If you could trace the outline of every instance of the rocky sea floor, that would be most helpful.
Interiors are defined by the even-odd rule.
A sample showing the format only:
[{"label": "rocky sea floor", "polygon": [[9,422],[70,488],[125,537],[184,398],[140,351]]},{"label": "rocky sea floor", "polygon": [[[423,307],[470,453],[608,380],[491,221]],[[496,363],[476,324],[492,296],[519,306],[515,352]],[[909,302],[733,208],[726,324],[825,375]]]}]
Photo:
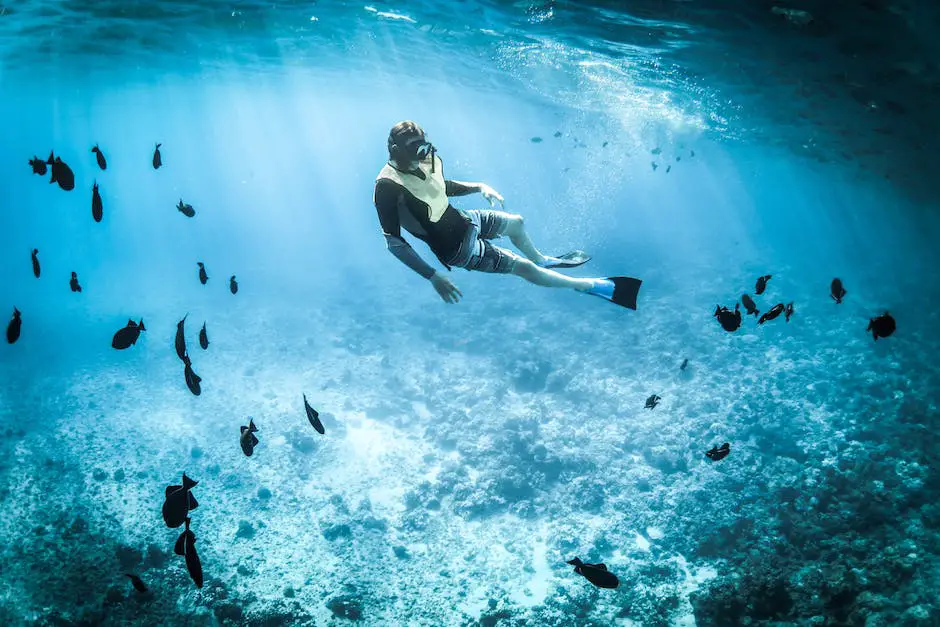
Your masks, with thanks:
[{"label": "rocky sea floor", "polygon": [[[355,295],[323,295],[327,306],[258,308],[246,301],[210,320],[212,344],[205,353],[195,346],[196,323],[188,331],[195,369],[204,380],[201,398],[188,393],[171,342],[179,314],[152,316],[139,344],[128,351],[69,349],[56,360],[24,343],[5,348],[0,366],[0,533],[0,622],[7,624],[339,625],[352,620],[368,625],[935,625],[940,623],[940,532],[936,390],[940,388],[931,342],[900,336],[873,343],[862,318],[821,300],[801,307],[789,325],[780,319],[759,328],[751,318],[737,334],[725,334],[710,316],[714,304],[678,309],[652,292],[634,313],[576,294],[541,291],[502,277],[488,283],[459,274],[470,296],[453,308],[419,296],[407,301],[398,285],[374,288],[371,302]],[[179,530],[167,529],[160,516],[163,491],[186,471],[200,504],[191,514],[207,583],[198,591],[172,548]],[[574,557],[605,563],[622,581],[618,590],[597,590],[564,563]],[[250,459],[241,454],[236,437],[251,415],[261,441]],[[321,413],[327,435],[315,434],[304,417],[303,393]],[[712,464],[703,451],[730,441],[731,456]],[[138,573],[151,589],[135,593],[123,572]],[[652,392],[663,398],[656,410],[643,409]]]}]

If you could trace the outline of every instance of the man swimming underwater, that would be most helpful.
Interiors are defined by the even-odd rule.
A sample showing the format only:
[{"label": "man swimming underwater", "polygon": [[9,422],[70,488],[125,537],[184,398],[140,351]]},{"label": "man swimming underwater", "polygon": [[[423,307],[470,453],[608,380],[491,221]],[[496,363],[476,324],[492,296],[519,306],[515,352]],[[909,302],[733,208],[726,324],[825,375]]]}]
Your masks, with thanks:
[{"label": "man swimming underwater", "polygon": [[[448,198],[480,192],[493,208],[498,201],[502,207],[503,197],[486,183],[469,183],[444,179],[442,162],[420,126],[412,121],[402,121],[391,129],[388,139],[389,160],[376,177],[374,201],[389,251],[403,263],[429,281],[445,302],[457,303],[462,295],[458,288],[446,277],[427,264],[401,236],[401,228],[427,243],[440,262],[449,270],[452,266],[483,272],[515,275],[539,286],[568,288],[601,297],[624,307],[636,310],[636,299],[642,281],[630,277],[576,278],[566,276],[552,269],[577,267],[590,259],[583,251],[574,251],[559,257],[547,257],[535,247],[525,230],[522,216],[495,210],[460,210],[450,204]],[[493,245],[490,240],[506,235],[526,257]]]}]

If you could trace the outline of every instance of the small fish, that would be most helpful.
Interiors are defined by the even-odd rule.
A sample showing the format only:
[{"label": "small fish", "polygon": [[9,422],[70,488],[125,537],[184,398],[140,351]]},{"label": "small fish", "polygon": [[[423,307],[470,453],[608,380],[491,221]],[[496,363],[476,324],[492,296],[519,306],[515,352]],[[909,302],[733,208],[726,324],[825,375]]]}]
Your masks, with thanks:
[{"label": "small fish", "polygon": [[230,279],[230,290],[233,295],[237,293],[238,289],[238,283],[237,283],[235,275],[231,275],[233,276]]},{"label": "small fish", "polygon": [[656,407],[661,399],[661,397],[655,394],[653,394],[647,398],[645,404],[645,408],[652,410]]},{"label": "small fish", "polygon": [[47,166],[45,162],[36,155],[33,159],[29,160],[29,164],[32,168],[34,174],[44,176],[47,172]]},{"label": "small fish", "polygon": [[156,143],[155,150],[153,156],[152,164],[154,169],[159,169],[162,165],[162,157],[160,151],[161,143]]},{"label": "small fish", "polygon": [[165,490],[165,501],[162,508],[162,515],[168,528],[177,528],[187,521],[188,513],[198,507],[198,503],[190,491],[194,487],[199,483],[191,479],[183,472],[182,479],[182,485],[169,485]]},{"label": "small fish", "polygon": [[204,264],[201,262],[197,262],[199,269],[199,279],[202,285],[206,285],[209,278],[206,272]]},{"label": "small fish", "polygon": [[14,306],[13,314],[6,331],[6,337],[9,344],[12,344],[16,342],[20,336],[21,330],[21,312]]},{"label": "small fish", "polygon": [[660,147],[657,147],[653,149],[652,148],[651,153],[653,155],[657,155],[661,154],[662,150]]},{"label": "small fish", "polygon": [[178,322],[176,335],[175,338],[175,348],[179,358],[185,361],[186,349],[184,331],[184,327],[185,321],[188,316],[188,312],[181,321]]},{"label": "small fish", "polygon": [[254,447],[260,442],[254,434],[258,431],[257,427],[253,424],[253,419],[250,418],[248,426],[240,426],[240,445],[245,455],[250,457],[253,453]]},{"label": "small fish", "polygon": [[871,319],[866,331],[871,331],[875,342],[881,337],[884,338],[888,337],[894,333],[896,329],[896,321],[887,311],[882,315]]},{"label": "small fish", "polygon": [[97,144],[91,149],[91,152],[96,154],[96,158],[99,168],[103,171],[107,169],[107,162],[105,156]]},{"label": "small fish", "polygon": [[184,376],[187,386],[192,393],[198,397],[201,393],[201,378],[193,371],[191,361],[187,353],[182,359],[185,365],[184,370]]},{"label": "small fish", "polygon": [[766,288],[767,283],[772,277],[772,275],[765,275],[757,278],[755,293],[759,295],[763,294]]},{"label": "small fish", "polygon": [[608,571],[606,565],[602,563],[596,564],[591,564],[583,563],[579,558],[575,558],[566,563],[575,566],[574,572],[583,576],[591,583],[596,586],[601,588],[616,589],[619,585],[619,581],[617,577]]},{"label": "small fish", "polygon": [[318,433],[323,434],[325,433],[324,427],[321,421],[320,421],[318,412],[311,407],[304,393],[304,403],[307,417],[310,423]]},{"label": "small fish", "polygon": [[190,529],[190,519],[187,517],[185,521],[186,526],[184,531],[179,537],[174,547],[174,552],[178,555],[184,556],[187,568],[191,578],[198,588],[203,587],[203,574],[200,560],[195,547],[196,538],[194,534]]},{"label": "small fish", "polygon": [[189,204],[185,204],[180,198],[180,202],[177,206],[178,211],[188,217],[194,217],[195,213],[194,208]]},{"label": "small fish", "polygon": [[93,185],[92,210],[93,219],[97,222],[101,222],[103,215],[103,206],[101,197],[99,193],[99,188],[96,182]]},{"label": "small fish", "polygon": [[717,306],[714,315],[725,330],[729,332],[735,332],[741,325],[742,316],[740,312],[740,304],[737,303],[733,312],[726,307]]},{"label": "small fish", "polygon": [[838,278],[833,278],[831,285],[831,297],[837,304],[841,304],[843,299],[847,293],[843,286],[842,281]]},{"label": "small fish", "polygon": [[676,162],[680,162],[681,160],[681,156],[676,156],[675,160]]},{"label": "small fish", "polygon": [[710,450],[705,453],[707,457],[713,461],[719,461],[727,456],[730,452],[730,443],[725,443],[718,447],[714,447]]},{"label": "small fish", "polygon": [[695,157],[695,153],[694,150],[691,150],[690,153],[690,158]]},{"label": "small fish", "polygon": [[657,169],[658,168],[658,164],[655,162],[651,162],[651,166],[653,171],[655,172]]},{"label": "small fish", "polygon": [[687,357],[686,360],[685,358],[680,366],[680,371],[684,371],[687,368],[689,361]]},{"label": "small fish", "polygon": [[58,157],[54,157],[53,152],[50,152],[50,156],[46,163],[51,166],[51,178],[50,183],[57,183],[62,190],[69,191],[74,189],[74,174],[70,167]]},{"label": "small fish", "polygon": [[755,303],[751,297],[747,294],[743,294],[741,300],[745,307],[746,311],[748,315],[753,315],[757,316],[760,312],[757,308]]},{"label": "small fish", "polygon": [[761,325],[768,321],[772,320],[776,318],[785,311],[785,305],[782,303],[778,303],[772,307],[769,311],[765,312],[758,320],[758,324]]},{"label": "small fish", "polygon": [[785,322],[789,322],[790,319],[794,312],[793,302],[787,304],[785,310]]},{"label": "small fish", "polygon": [[672,165],[667,165],[666,171],[667,175],[671,170]]},{"label": "small fish", "polygon": [[209,341],[207,335],[206,324],[205,322],[199,334],[199,342],[202,349],[205,350],[209,347]]},{"label": "small fish", "polygon": [[77,273],[73,271],[71,272],[70,287],[72,292],[79,293],[83,291],[80,285],[78,280]]},{"label": "small fish", "polygon": [[126,349],[135,344],[139,337],[141,332],[146,330],[142,318],[139,323],[135,323],[133,320],[129,320],[126,326],[115,333],[112,340],[112,347],[119,350]]},{"label": "small fish", "polygon": [[541,137],[535,136],[537,137],[533,137],[529,140],[533,143],[540,143],[543,141]]},{"label": "small fish", "polygon": [[37,256],[39,250],[34,248],[31,253],[32,270],[35,277],[39,279],[41,272],[40,264]]},{"label": "small fish", "polygon": [[146,593],[148,590],[148,588],[140,578],[140,577],[134,574],[126,573],[124,574],[130,579],[133,586],[136,591],[140,593]]},{"label": "small fish", "polygon": [[559,138],[562,136],[562,132],[560,131],[556,131],[552,137]]},{"label": "small fish", "polygon": [[608,141],[604,141],[602,144],[602,148],[606,148],[607,147],[609,143]]}]

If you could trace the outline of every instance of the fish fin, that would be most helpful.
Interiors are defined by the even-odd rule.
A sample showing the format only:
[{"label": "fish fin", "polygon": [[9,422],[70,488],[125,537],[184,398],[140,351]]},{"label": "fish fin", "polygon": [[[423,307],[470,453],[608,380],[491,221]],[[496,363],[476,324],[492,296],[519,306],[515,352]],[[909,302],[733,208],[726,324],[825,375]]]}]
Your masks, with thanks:
[{"label": "fish fin", "polygon": [[50,155],[46,163],[51,165],[55,162],[54,151],[50,151]]},{"label": "fish fin", "polygon": [[248,427],[244,426],[240,426],[240,433],[244,434],[248,429]]},{"label": "fish fin", "polygon": [[138,324],[138,328],[142,331],[146,331],[146,327],[144,325],[144,320],[143,322],[142,318]]},{"label": "fish fin", "polygon": [[582,565],[584,563],[579,559],[581,558],[576,557],[571,560],[567,561],[568,564],[573,565],[578,567]]},{"label": "fish fin", "polygon": [[171,493],[176,491],[177,490],[182,488],[182,486],[175,485],[167,486],[167,487],[165,491],[165,497],[169,497]]},{"label": "fish fin", "polygon": [[258,444],[259,442],[258,438],[252,434],[251,436],[252,444],[253,446]]},{"label": "fish fin", "polygon": [[604,563],[600,563],[594,565],[596,568],[604,571],[607,571],[607,568],[605,564]]},{"label": "fish fin", "polygon": [[198,507],[198,503],[196,499],[192,493],[188,493],[189,501],[189,511],[191,511],[197,508]]}]

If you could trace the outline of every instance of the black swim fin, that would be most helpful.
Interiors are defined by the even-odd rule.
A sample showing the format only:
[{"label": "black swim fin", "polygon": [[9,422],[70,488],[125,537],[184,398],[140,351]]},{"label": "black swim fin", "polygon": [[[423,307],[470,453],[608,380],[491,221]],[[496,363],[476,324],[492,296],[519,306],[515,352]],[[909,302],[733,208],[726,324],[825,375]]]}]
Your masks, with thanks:
[{"label": "black swim fin", "polygon": [[575,250],[558,257],[552,258],[546,264],[541,266],[548,269],[557,268],[571,268],[579,266],[591,260],[591,256],[585,252],[580,250]]},{"label": "black swim fin", "polygon": [[634,310],[637,310],[637,297],[642,281],[638,279],[630,277],[619,276],[617,277],[608,277],[598,283],[600,283],[586,293],[604,298],[620,306]]}]

